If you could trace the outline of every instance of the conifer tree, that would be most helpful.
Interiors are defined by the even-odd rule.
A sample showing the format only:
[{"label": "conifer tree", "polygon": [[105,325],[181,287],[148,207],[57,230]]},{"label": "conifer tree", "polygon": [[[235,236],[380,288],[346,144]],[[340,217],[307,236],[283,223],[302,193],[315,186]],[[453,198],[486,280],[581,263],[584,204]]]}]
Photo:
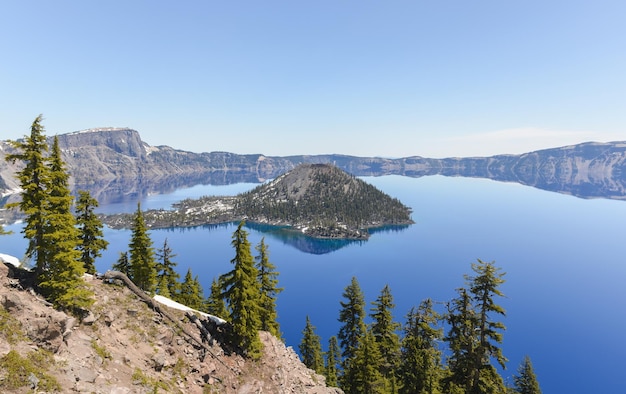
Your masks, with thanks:
[{"label": "conifer tree", "polygon": [[226,305],[222,296],[222,287],[217,279],[214,278],[211,285],[211,289],[209,297],[206,302],[207,306],[207,312],[217,317],[226,318],[229,314],[227,310]]},{"label": "conifer tree", "polygon": [[261,324],[260,329],[269,332],[276,337],[280,338],[280,328],[277,321],[276,302],[276,297],[283,289],[278,287],[278,274],[275,269],[276,268],[269,260],[269,253],[263,237],[256,248],[259,254],[256,258],[256,266],[258,273],[258,280],[260,288],[260,298],[259,302],[260,310],[260,318]]},{"label": "conifer tree", "polygon": [[502,368],[505,368],[506,359],[498,346],[502,341],[502,331],[506,328],[501,322],[493,320],[494,315],[505,315],[504,309],[495,303],[494,296],[504,296],[498,287],[504,282],[503,275],[493,262],[487,263],[478,259],[478,263],[472,264],[472,270],[478,275],[474,276],[464,275],[469,289],[458,289],[459,297],[453,300],[446,319],[450,326],[449,333],[445,339],[449,342],[452,353],[448,363],[452,374],[448,380],[461,387],[465,388],[466,392],[471,394],[486,393],[502,393],[506,391],[502,378],[491,363],[491,359],[495,358]]},{"label": "conifer tree", "polygon": [[79,191],[75,209],[76,215],[76,220],[79,230],[79,236],[80,242],[78,248],[81,253],[81,260],[86,271],[91,274],[95,274],[96,270],[95,265],[95,259],[101,256],[101,251],[107,249],[108,243],[104,238],[102,222],[94,212],[94,209],[98,207],[98,201],[92,197],[88,191]]},{"label": "conifer tree", "polygon": [[514,389],[516,393],[523,394],[541,394],[542,392],[533,369],[533,367],[529,356],[525,356],[523,363],[518,367],[518,375],[514,375]]},{"label": "conifer tree", "polygon": [[338,370],[340,362],[340,353],[341,351],[339,347],[338,341],[336,336],[331,336],[329,340],[328,346],[328,350],[326,353],[326,359],[325,370],[326,382],[328,386],[336,387],[338,384]]},{"label": "conifer tree", "polygon": [[47,218],[46,208],[49,184],[50,183],[46,155],[48,148],[43,126],[41,125],[42,115],[40,115],[32,122],[30,135],[18,141],[11,141],[12,146],[19,152],[7,155],[6,160],[14,163],[18,161],[24,162],[24,168],[16,173],[22,190],[20,203],[8,204],[9,207],[16,206],[25,214],[23,233],[28,242],[26,256],[34,261],[34,270],[37,278],[47,267],[47,262],[44,250],[44,229]]},{"label": "conifer tree", "polygon": [[344,383],[342,387],[346,393],[381,394],[390,392],[385,386],[384,378],[380,371],[383,360],[377,343],[373,333],[370,328],[360,338],[353,360],[349,365],[349,369],[345,373],[347,379],[344,379]]},{"label": "conifer tree", "polygon": [[76,313],[92,305],[94,301],[93,293],[84,280],[82,275],[86,272],[80,259],[78,231],[72,211],[73,198],[70,193],[69,186],[69,176],[64,167],[58,142],[58,138],[55,136],[51,155],[49,159],[49,186],[45,209],[47,213],[43,234],[45,256],[47,260],[47,268],[41,274],[38,280],[43,293],[52,301],[54,305]]},{"label": "conifer tree", "polygon": [[399,371],[399,378],[401,385],[399,392],[403,394],[437,394],[441,393],[439,382],[442,376],[441,352],[437,347],[436,341],[442,338],[442,330],[436,327],[440,315],[433,310],[433,305],[431,299],[427,299],[421,303],[417,309],[412,308],[407,315],[404,330],[404,336],[402,342],[401,359]]},{"label": "conifer tree", "polygon": [[308,315],[307,314],[305,327],[302,333],[303,337],[299,346],[300,353],[302,357],[302,362],[309,368],[320,374],[324,374],[324,366],[320,338],[315,332],[315,328],[311,323]]},{"label": "conifer tree", "polygon": [[156,285],[156,264],[154,256],[154,251],[147,227],[145,224],[139,202],[134,216],[131,239],[129,246],[130,260],[130,279],[141,289],[151,294],[154,293]]},{"label": "conifer tree", "polygon": [[175,300],[195,310],[204,310],[204,299],[203,290],[200,284],[197,276],[194,277],[190,268],[189,267],[183,281],[180,286],[180,290]]},{"label": "conifer tree", "polygon": [[338,336],[342,350],[342,356],[345,362],[353,357],[359,342],[359,338],[364,334],[366,329],[364,321],[365,309],[364,297],[356,277],[353,277],[350,284],[344,290],[343,296],[346,301],[340,301],[341,308],[338,321],[344,324],[340,328]]},{"label": "conifer tree", "polygon": [[395,306],[390,288],[387,284],[382,290],[378,298],[372,303],[373,307],[370,315],[373,320],[371,330],[382,357],[382,361],[380,365],[380,371],[384,378],[385,392],[393,394],[397,392],[397,386],[395,374],[398,367],[400,351],[400,340],[397,331],[400,329],[401,325],[393,320],[393,315],[392,311]]},{"label": "conifer tree", "polygon": [[118,271],[126,275],[130,278],[130,263],[129,259],[128,252],[120,252],[120,255],[116,263],[112,266],[112,270]]},{"label": "conifer tree", "polygon": [[[157,281],[158,285],[157,287],[158,293],[165,296],[163,293],[174,294],[178,293],[180,275],[175,270],[177,263],[172,260],[176,256],[169,247],[167,238],[166,237],[162,248],[158,249],[156,254],[157,258],[156,271],[157,269]],[[163,288],[167,286],[167,289]]]},{"label": "conifer tree", "polygon": [[237,344],[243,353],[253,359],[257,359],[261,356],[262,346],[258,331],[261,325],[259,305],[260,293],[259,284],[257,280],[258,274],[251,252],[250,244],[247,238],[247,233],[243,228],[245,222],[241,221],[233,235],[231,244],[235,250],[235,256],[230,262],[235,266],[232,270],[221,277],[224,288],[223,296],[230,310],[230,321],[233,326],[233,342]]}]

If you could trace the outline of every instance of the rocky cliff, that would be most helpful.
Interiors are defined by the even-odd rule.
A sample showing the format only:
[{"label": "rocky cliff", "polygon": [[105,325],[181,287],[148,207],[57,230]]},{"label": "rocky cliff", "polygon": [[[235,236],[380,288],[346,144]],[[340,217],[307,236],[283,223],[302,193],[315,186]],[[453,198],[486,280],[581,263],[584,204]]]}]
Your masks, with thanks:
[{"label": "rocky cliff", "polygon": [[226,351],[216,342],[210,343],[203,341],[201,333],[184,312],[162,305],[158,308],[151,307],[125,286],[92,278],[85,278],[96,294],[96,301],[89,315],[82,321],[52,308],[36,294],[27,288],[24,273],[0,261],[0,393],[46,392],[115,393],[280,393],[340,394],[340,389],[325,387],[325,379],[303,365],[294,351],[267,332],[260,333],[264,349],[262,359],[254,362]]},{"label": "rocky cliff", "polygon": [[[430,159],[417,156],[395,159],[338,155],[309,155],[278,157],[265,156],[261,154],[245,155],[223,152],[196,153],[179,150],[166,146],[151,146],[142,141],[138,132],[130,129],[104,128],[59,135],[59,142],[75,188],[89,189],[102,203],[125,196],[137,196],[152,192],[162,192],[197,184],[225,184],[241,182],[261,182],[287,172],[300,163],[331,163],[356,176],[400,175],[414,177],[433,175],[476,177],[519,183],[547,190],[588,198],[598,197],[620,199],[626,199],[626,142],[588,143],[539,151],[520,155],[502,155],[490,157]],[[0,194],[5,199],[18,187],[14,175],[19,166],[5,162],[2,157],[12,149],[6,141],[0,143]]]}]

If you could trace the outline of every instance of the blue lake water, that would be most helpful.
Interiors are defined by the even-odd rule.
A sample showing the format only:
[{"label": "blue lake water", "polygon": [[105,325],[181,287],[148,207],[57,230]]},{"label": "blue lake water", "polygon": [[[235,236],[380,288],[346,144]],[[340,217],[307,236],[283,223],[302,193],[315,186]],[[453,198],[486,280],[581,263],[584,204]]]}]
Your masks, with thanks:
[{"label": "blue lake water", "polygon": [[[415,224],[403,230],[376,232],[367,242],[311,244],[288,233],[253,227],[248,228],[250,242],[254,246],[265,236],[271,259],[280,273],[280,285],[286,289],[278,297],[279,320],[286,344],[297,349],[307,314],[326,348],[328,338],[339,330],[338,316],[342,292],[353,276],[357,277],[369,305],[388,283],[396,301],[396,320],[402,323],[409,309],[428,297],[441,303],[456,296],[455,289],[464,285],[463,274],[472,274],[470,264],[478,259],[495,262],[506,274],[502,290],[506,297],[498,301],[506,310],[503,351],[509,362],[503,376],[510,378],[526,354],[530,356],[544,393],[609,393],[626,392],[626,381],[621,376],[626,343],[620,336],[626,331],[626,272],[625,255],[626,202],[601,199],[587,200],[515,184],[467,178],[385,176],[361,178],[412,207]],[[198,275],[207,296],[213,278],[231,269],[230,261],[234,255],[230,242],[235,224],[179,230],[152,230],[151,235],[155,248],[161,247],[166,238],[176,257],[181,275],[189,268]],[[165,208],[180,199],[208,194],[229,195],[252,189],[253,183],[224,186],[198,186],[166,195],[152,195],[142,200],[142,208]],[[96,266],[101,271],[107,270],[128,247],[130,231],[106,230],[106,238],[111,244]],[[27,244],[19,234],[0,238],[0,252],[21,256]],[[101,207],[106,212],[134,212],[137,201],[126,201]]]}]

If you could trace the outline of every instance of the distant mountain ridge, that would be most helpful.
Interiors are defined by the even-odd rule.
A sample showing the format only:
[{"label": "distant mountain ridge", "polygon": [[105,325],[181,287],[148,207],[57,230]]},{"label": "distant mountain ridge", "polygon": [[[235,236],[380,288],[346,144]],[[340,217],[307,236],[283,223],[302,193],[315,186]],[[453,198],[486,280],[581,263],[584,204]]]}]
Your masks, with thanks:
[{"label": "distant mountain ridge", "polygon": [[[591,142],[516,155],[498,155],[490,157],[453,158],[435,159],[416,156],[395,159],[372,157],[359,157],[336,154],[275,157],[258,154],[243,155],[219,151],[196,153],[180,150],[167,146],[151,146],[142,141],[138,131],[127,128],[100,128],[58,135],[60,146],[75,189],[88,189],[102,202],[126,197],[133,198],[151,192],[160,192],[197,184],[227,184],[241,182],[259,183],[285,173],[301,163],[330,163],[356,176],[402,175],[412,177],[435,175],[488,178],[499,181],[515,182],[547,190],[588,198],[626,199],[626,142],[595,143]],[[13,150],[6,140],[0,143],[0,195],[5,200],[19,188],[14,174],[20,167],[19,163],[12,165],[4,160],[4,155]]]}]

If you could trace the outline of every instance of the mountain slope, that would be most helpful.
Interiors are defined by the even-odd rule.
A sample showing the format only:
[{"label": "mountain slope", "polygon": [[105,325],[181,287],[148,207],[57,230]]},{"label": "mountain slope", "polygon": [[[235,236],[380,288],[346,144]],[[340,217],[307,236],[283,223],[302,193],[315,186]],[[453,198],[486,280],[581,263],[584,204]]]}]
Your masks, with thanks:
[{"label": "mountain slope", "polygon": [[[329,394],[342,392],[338,389],[325,387],[324,378],[303,365],[294,351],[268,333],[260,332],[264,348],[263,358],[258,362],[253,362],[234,354],[226,353],[217,342],[204,348],[198,345],[202,341],[199,329],[180,311],[161,306],[162,313],[149,307],[126,287],[96,279],[86,279],[95,292],[96,300],[91,313],[82,323],[65,313],[54,310],[33,293],[22,289],[15,269],[0,262],[0,373],[0,391],[6,393],[51,392],[130,393],[251,393],[255,392]],[[175,317],[176,324],[163,317],[165,313]],[[187,336],[184,332],[191,332],[194,338]]]},{"label": "mountain slope", "polygon": [[[520,155],[500,155],[489,157],[431,159],[417,156],[395,159],[338,155],[307,155],[280,157],[265,156],[261,154],[245,155],[224,152],[194,153],[163,146],[151,146],[142,141],[138,131],[111,127],[59,135],[59,142],[75,188],[86,188],[103,204],[111,199],[118,200],[127,196],[142,196],[148,193],[172,191],[177,188],[199,184],[225,184],[241,182],[257,183],[274,178],[294,168],[301,163],[330,163],[355,176],[400,175],[414,177],[433,175],[480,177],[509,182],[516,182],[539,188],[587,198],[599,197],[621,199],[626,198],[626,142],[588,143],[537,151]],[[14,193],[18,186],[14,172],[20,168],[20,163],[13,165],[4,161],[4,155],[13,150],[7,142],[0,142],[0,198]]]}]

